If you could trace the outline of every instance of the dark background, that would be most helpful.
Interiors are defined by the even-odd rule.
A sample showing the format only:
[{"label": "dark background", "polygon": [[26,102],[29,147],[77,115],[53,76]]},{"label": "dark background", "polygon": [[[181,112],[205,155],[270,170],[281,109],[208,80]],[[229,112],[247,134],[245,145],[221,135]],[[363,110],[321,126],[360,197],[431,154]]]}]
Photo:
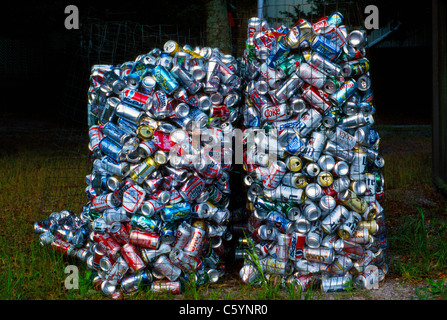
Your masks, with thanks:
[{"label": "dark background", "polygon": [[[92,19],[103,21],[116,21],[125,20],[148,25],[166,24],[177,25],[177,29],[199,34],[204,37],[204,26],[206,14],[202,0],[187,1],[171,0],[163,1],[106,2],[102,1],[81,2],[55,1],[38,2],[26,1],[13,1],[3,4],[0,17],[0,84],[2,95],[0,111],[0,118],[46,120],[54,123],[62,118],[74,121],[64,121],[65,125],[84,125],[87,101],[88,78],[92,60],[85,60],[85,50],[80,43],[85,40],[86,28],[92,26]],[[432,115],[431,100],[432,56],[430,39],[419,45],[396,47],[369,48],[368,56],[371,62],[371,73],[377,113],[375,117],[377,124],[396,124],[401,125],[430,124]],[[413,33],[422,28],[431,32],[431,4],[427,1],[411,6],[402,1],[393,1],[391,5],[378,0],[381,26],[392,19],[397,19],[402,22],[401,28],[390,36],[390,39],[401,40],[405,38],[411,38]],[[79,8],[81,25],[79,30],[67,30],[64,26],[65,17],[64,8],[72,3]],[[233,1],[229,1],[229,12],[233,13],[237,27],[246,28],[246,21],[237,21],[241,15]],[[139,55],[149,51],[153,48],[149,46],[136,51]],[[127,57],[133,60],[137,55]],[[252,1],[254,9],[257,1]],[[117,60],[121,63],[127,60]]]}]

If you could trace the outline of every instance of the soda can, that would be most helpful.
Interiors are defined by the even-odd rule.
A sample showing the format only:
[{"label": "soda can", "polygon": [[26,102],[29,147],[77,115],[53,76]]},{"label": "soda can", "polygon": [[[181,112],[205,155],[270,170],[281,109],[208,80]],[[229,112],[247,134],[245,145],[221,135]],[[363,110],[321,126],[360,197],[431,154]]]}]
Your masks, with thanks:
[{"label": "soda can", "polygon": [[272,211],[267,215],[266,219],[266,223],[270,224],[276,228],[282,233],[286,233],[290,232],[293,226],[293,223],[289,220],[282,214],[277,211]]},{"label": "soda can", "polygon": [[206,231],[202,228],[198,226],[192,226],[191,229],[191,236],[188,242],[183,249],[186,253],[192,256],[197,256],[200,254],[204,240]]},{"label": "soda can", "polygon": [[117,260],[113,263],[111,265],[108,269],[104,277],[104,280],[114,284],[116,284],[122,279],[129,269],[129,267],[127,263],[122,256],[118,256]]},{"label": "soda can", "polygon": [[316,248],[305,247],[303,251],[303,257],[307,260],[313,262],[318,262],[327,264],[331,264],[334,260],[335,258],[334,249],[322,247]]},{"label": "soda can", "polygon": [[332,234],[340,225],[342,221],[342,219],[346,219],[349,215],[349,211],[343,206],[342,205],[338,205],[333,211],[322,220],[321,225],[321,229],[328,234]]},{"label": "soda can", "polygon": [[322,197],[323,193],[323,191],[320,185],[312,182],[312,183],[307,184],[305,188],[305,193],[308,199],[313,200],[318,200]]},{"label": "soda can", "polygon": [[303,251],[306,237],[305,234],[297,232],[292,232],[290,236],[288,245],[289,251],[288,249],[289,259],[295,261],[303,258]]},{"label": "soda can", "polygon": [[263,184],[265,188],[273,189],[277,188],[280,184],[283,177],[287,169],[285,163],[281,161],[275,161],[275,162],[270,163],[268,176],[263,180]]},{"label": "soda can", "polygon": [[329,195],[326,195],[326,194],[320,198],[319,204],[319,208],[322,210],[323,214],[329,213],[330,212],[335,209],[335,208],[337,205],[337,203],[334,197]]},{"label": "soda can", "polygon": [[342,75],[345,77],[353,77],[362,75],[369,71],[369,60],[365,58],[360,58],[362,59],[347,61],[342,67]]},{"label": "soda can", "polygon": [[181,282],[179,281],[169,281],[161,280],[159,281],[153,281],[151,287],[151,291],[155,293],[167,293],[175,295],[181,294]]},{"label": "soda can", "polygon": [[282,69],[278,67],[273,68],[269,66],[267,62],[265,62],[260,65],[259,71],[264,80],[267,81],[268,84],[271,88],[276,89],[279,87],[279,81],[285,77],[285,75]]},{"label": "soda can", "polygon": [[341,276],[330,277],[322,280],[321,285],[321,289],[322,291],[327,293],[338,292],[346,291],[347,289],[351,287],[352,279],[352,275],[348,273],[347,275]]},{"label": "soda can", "polygon": [[158,257],[155,262],[152,263],[152,268],[155,273],[159,274],[163,277],[166,277],[169,281],[173,281],[177,280],[182,272],[182,270],[173,264],[171,260],[169,259],[167,255],[163,254],[159,256]]},{"label": "soda can", "polygon": [[271,105],[267,104],[263,105],[260,111],[261,112],[261,116],[263,121],[269,121],[267,122],[286,120],[292,116],[293,114],[292,110],[290,109],[288,105],[283,103],[284,104],[275,105]]},{"label": "soda can", "polygon": [[124,192],[122,196],[122,207],[128,212],[132,214],[136,213],[142,206],[144,200],[146,195],[146,191],[141,187],[132,183],[129,186]]},{"label": "soda can", "polygon": [[165,207],[161,210],[160,215],[161,219],[166,222],[169,222],[190,217],[191,213],[191,205],[187,202],[182,202],[177,204],[164,206]]},{"label": "soda can", "polygon": [[350,79],[350,80],[345,81],[341,87],[335,92],[328,97],[331,102],[338,107],[342,105],[354,94],[357,89],[357,83],[354,79]]},{"label": "soda can", "polygon": [[287,169],[293,172],[295,172],[300,171],[302,166],[302,162],[300,158],[296,156],[292,156],[287,158],[285,163],[287,167]]},{"label": "soda can", "polygon": [[103,195],[97,196],[92,199],[90,205],[90,210],[103,211],[108,209],[112,209],[119,206],[120,202],[114,197],[112,193],[108,193]]},{"label": "soda can", "polygon": [[134,273],[142,269],[146,266],[144,262],[141,258],[135,247],[132,244],[128,243],[123,246],[120,251],[129,268],[130,273]]},{"label": "soda can", "polygon": [[137,230],[132,230],[129,235],[130,243],[134,245],[139,246],[143,248],[156,249],[158,249],[160,242],[160,235],[157,234],[153,232],[145,232]]},{"label": "soda can", "polygon": [[304,52],[303,55],[307,62],[311,64],[313,66],[327,74],[332,76],[335,77],[339,77],[341,74],[341,67],[328,59],[322,55],[315,51],[311,52]]},{"label": "soda can", "polygon": [[163,210],[164,205],[155,200],[150,199],[144,201],[141,207],[141,213],[142,215],[147,217],[151,217],[156,213],[158,213],[162,208]]},{"label": "soda can", "polygon": [[174,247],[170,252],[169,254],[169,258],[172,262],[175,265],[184,271],[184,272],[189,273],[193,272],[201,268],[202,264],[202,262],[198,257],[187,254],[184,251]]},{"label": "soda can", "polygon": [[161,228],[162,222],[159,220],[143,216],[144,215],[134,214],[131,219],[130,223],[133,228],[138,228],[144,231],[149,232],[159,232],[160,228]]},{"label": "soda can", "polygon": [[183,198],[187,201],[192,202],[198,198],[199,196],[203,191],[205,186],[204,182],[201,178],[196,175],[194,175],[190,178],[180,187],[179,192]]},{"label": "soda can", "polygon": [[175,65],[170,71],[182,84],[191,94],[195,94],[197,91],[201,89],[201,83],[194,79],[194,77],[183,67],[179,65]]},{"label": "soda can", "polygon": [[113,141],[113,140],[107,137],[105,137],[100,141],[99,145],[99,149],[102,155],[107,156],[114,160],[116,164],[118,162],[124,161],[126,160],[126,156],[125,152],[121,146]]},{"label": "soda can", "polygon": [[178,82],[175,79],[172,75],[169,70],[168,70],[164,67],[160,65],[157,65],[152,71],[152,75],[155,79],[158,84],[162,87],[165,93],[169,95],[173,93],[179,86]]},{"label": "soda can", "polygon": [[94,125],[90,127],[88,132],[90,141],[89,144],[89,146],[90,150],[94,152],[95,151],[99,149],[99,146],[100,142],[103,138],[104,137],[101,129],[99,125]]},{"label": "soda can", "polygon": [[290,78],[281,85],[275,93],[274,95],[277,101],[283,103],[290,99],[302,85],[304,81],[300,78],[298,74],[293,74]]},{"label": "soda can", "polygon": [[301,63],[297,69],[296,73],[299,77],[299,78],[303,80],[309,84],[313,87],[317,89],[322,89],[326,81],[327,76],[322,72],[316,68],[311,66],[307,63]]},{"label": "soda can", "polygon": [[244,264],[239,273],[241,279],[244,283],[253,284],[251,285],[260,284],[262,280],[262,278],[261,274],[255,265],[251,263],[248,263]]}]

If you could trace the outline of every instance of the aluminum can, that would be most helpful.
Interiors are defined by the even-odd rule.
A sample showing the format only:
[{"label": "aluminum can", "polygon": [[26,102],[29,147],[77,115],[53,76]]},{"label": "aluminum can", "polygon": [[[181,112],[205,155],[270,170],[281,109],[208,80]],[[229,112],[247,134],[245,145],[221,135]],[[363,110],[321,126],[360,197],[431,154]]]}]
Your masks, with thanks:
[{"label": "aluminum can", "polygon": [[[300,153],[305,147],[305,143],[304,141],[297,132],[296,128],[292,128],[288,127],[290,128],[285,128],[280,134],[277,141],[277,145],[279,142],[279,146],[292,155],[296,155]],[[269,146],[270,148],[270,144],[269,142]]]},{"label": "aluminum can", "polygon": [[161,211],[160,216],[164,222],[169,222],[190,217],[191,213],[191,207],[190,203],[186,202],[182,202],[174,205],[168,205],[164,207]]},{"label": "aluminum can", "polygon": [[90,205],[90,210],[103,211],[108,209],[112,209],[119,206],[120,202],[115,198],[114,198],[112,193],[108,193],[103,195],[97,196],[92,199]]},{"label": "aluminum can", "polygon": [[179,191],[182,197],[187,201],[192,202],[198,198],[199,196],[203,191],[205,186],[204,182],[201,178],[196,175],[194,175],[188,180],[180,187]]},{"label": "aluminum can", "polygon": [[293,113],[292,111],[287,104],[274,105],[270,105],[266,104],[260,110],[263,121],[269,121],[267,122],[286,120],[291,117]]},{"label": "aluminum can", "polygon": [[321,215],[321,211],[319,207],[311,200],[310,199],[306,199],[306,200],[301,206],[302,211],[304,215],[307,220],[312,222],[317,220],[319,219]]},{"label": "aluminum can", "polygon": [[329,75],[331,75],[335,77],[339,77],[341,74],[341,67],[317,52],[313,51],[312,53],[307,52],[303,54],[306,59],[307,62],[314,66],[318,69],[324,72]]},{"label": "aluminum can", "polygon": [[351,163],[354,157],[354,153],[350,150],[346,150],[345,148],[339,146],[333,142],[331,141],[327,141],[326,145],[323,151],[324,154],[328,154],[333,156],[333,157],[341,160],[345,160],[346,162]]},{"label": "aluminum can", "polygon": [[88,132],[89,134],[89,140],[90,138],[89,146],[90,150],[94,152],[95,151],[99,149],[99,146],[100,142],[103,138],[103,134],[99,125],[94,125],[90,127]]},{"label": "aluminum can", "polygon": [[203,244],[205,236],[206,231],[202,228],[193,226],[191,228],[191,236],[188,243],[187,243],[183,249],[186,253],[192,256],[197,256],[200,254]]},{"label": "aluminum can", "polygon": [[346,63],[342,66],[342,75],[345,77],[353,77],[361,75],[369,71],[369,60],[365,58],[361,58],[363,59],[353,60]]},{"label": "aluminum can", "polygon": [[328,97],[331,102],[335,105],[339,107],[342,105],[354,94],[357,89],[357,83],[354,79],[350,79],[350,80],[345,81],[341,87],[340,86],[339,90],[332,94]]},{"label": "aluminum can", "polygon": [[322,220],[321,225],[321,229],[328,234],[332,234],[340,225],[342,221],[342,219],[346,219],[349,215],[349,211],[343,206],[342,205],[338,205],[333,211]]},{"label": "aluminum can", "polygon": [[146,194],[145,190],[139,186],[137,185],[131,184],[124,192],[122,196],[122,207],[128,212],[133,214],[137,212],[141,207],[145,198]]},{"label": "aluminum can", "polygon": [[289,249],[288,251],[289,257],[289,259],[296,261],[296,260],[304,258],[303,257],[303,251],[306,237],[305,234],[297,232],[292,232],[290,236],[288,245]]},{"label": "aluminum can", "polygon": [[329,213],[333,210],[334,210],[337,205],[337,203],[334,197],[329,195],[325,195],[321,197],[319,203],[319,207],[322,211],[323,215],[327,213]]},{"label": "aluminum can", "polygon": [[156,81],[163,89],[168,95],[172,94],[179,86],[178,82],[175,79],[169,71],[164,67],[160,65],[158,65],[153,69],[152,74],[153,78],[154,77]]},{"label": "aluminum can", "polygon": [[271,163],[269,167],[269,173],[265,180],[263,180],[263,184],[265,188],[273,189],[277,188],[280,184],[283,177],[286,172],[286,166],[284,162],[280,161],[276,161],[272,163]]},{"label": "aluminum can", "polygon": [[132,273],[136,272],[142,269],[146,266],[144,262],[141,258],[135,247],[132,244],[128,243],[121,247],[121,253],[129,268],[129,271]]},{"label": "aluminum can", "polygon": [[280,185],[275,189],[268,189],[270,190],[265,189],[264,192],[264,196],[265,196],[269,199],[275,200],[277,201],[292,202],[301,203],[305,200],[306,196],[306,195],[303,189],[301,189],[290,187],[284,185]]},{"label": "aluminum can", "polygon": [[302,85],[304,81],[300,78],[298,74],[293,74],[290,78],[281,85],[275,93],[275,97],[277,101],[283,103],[290,99],[297,91]]},{"label": "aluminum can", "polygon": [[324,37],[323,35],[317,35],[314,39],[311,45],[312,50],[313,50],[319,53],[327,58],[331,61],[333,61],[339,57],[342,51],[342,49],[332,42]]},{"label": "aluminum can", "polygon": [[311,66],[307,63],[303,63],[298,67],[296,72],[300,79],[304,80],[306,82],[317,89],[322,89],[326,80],[327,76],[322,72],[316,68]]},{"label": "aluminum can", "polygon": [[357,142],[357,139],[341,128],[340,127],[336,127],[332,134],[327,135],[329,140],[330,140],[339,146],[346,149],[347,150],[352,150],[355,146]]},{"label": "aluminum can", "polygon": [[161,255],[160,255],[152,265],[153,267],[153,271],[165,277],[170,281],[174,281],[177,280],[182,272],[182,270],[173,264],[171,260],[165,254]]},{"label": "aluminum can", "polygon": [[157,234],[152,232],[145,232],[137,230],[132,230],[129,237],[130,241],[131,244],[145,248],[154,249],[158,249],[160,242],[160,235]]},{"label": "aluminum can", "polygon": [[326,141],[327,137],[323,134],[317,131],[313,131],[311,137],[308,141],[306,147],[302,153],[302,157],[310,161],[315,162],[319,159],[322,151],[323,151]]},{"label": "aluminum can", "polygon": [[284,216],[284,215],[277,211],[272,211],[267,215],[266,220],[266,222],[277,228],[280,232],[284,234],[290,232],[293,226],[293,223]]},{"label": "aluminum can", "polygon": [[179,281],[169,281],[162,280],[158,281],[153,281],[151,287],[151,291],[155,293],[161,293],[161,292],[165,293],[169,293],[175,295],[181,294],[181,282]]},{"label": "aluminum can", "polygon": [[285,37],[285,41],[288,46],[293,49],[299,48],[303,48],[307,47],[312,43],[316,36],[311,24],[303,19],[301,19],[299,25],[295,26],[289,30]]},{"label": "aluminum can", "polygon": [[106,273],[104,279],[105,280],[111,283],[116,284],[122,279],[129,269],[129,268],[127,263],[121,255],[117,259],[111,266]]},{"label": "aluminum can", "polygon": [[130,172],[130,178],[138,184],[141,185],[159,166],[151,157],[147,157],[147,158]]},{"label": "aluminum can", "polygon": [[291,156],[286,159],[286,163],[287,169],[293,172],[295,172],[300,171],[302,166],[302,162],[300,158],[296,156]]},{"label": "aluminum can", "polygon": [[306,245],[310,248],[315,249],[319,248],[322,242],[323,238],[323,233],[321,229],[318,225],[313,225],[315,226],[312,226],[308,233],[307,233],[305,241]]},{"label": "aluminum can", "polygon": [[164,205],[155,200],[153,200],[149,199],[149,200],[144,201],[141,207],[141,214],[147,217],[150,217],[157,213],[162,209],[163,209]]},{"label": "aluminum can", "polygon": [[160,230],[162,223],[161,221],[141,215],[135,213],[132,217],[130,222],[132,227],[141,229],[142,230],[148,232],[157,232]]},{"label": "aluminum can", "polygon": [[320,156],[317,162],[318,166],[319,166],[321,171],[329,171],[329,172],[333,170],[335,165],[335,161],[333,157],[330,155],[323,155],[321,156]]},{"label": "aluminum can", "polygon": [[346,291],[351,285],[352,279],[352,275],[348,273],[348,274],[344,276],[340,276],[330,277],[322,280],[321,285],[321,290],[328,293],[335,292],[339,292]]},{"label": "aluminum can", "polygon": [[99,146],[99,151],[100,149],[102,155],[106,155],[113,159],[116,162],[120,162],[124,160],[125,160],[125,153],[120,145],[119,145],[112,140],[107,137],[105,137],[100,141]]},{"label": "aluminum can", "polygon": [[306,260],[314,262],[318,262],[327,264],[331,264],[334,260],[335,259],[335,255],[333,249],[329,248],[319,247],[320,248],[315,248],[305,247],[303,251],[303,256]]},{"label": "aluminum can", "polygon": [[259,71],[263,78],[268,83],[271,88],[278,88],[278,82],[285,77],[285,75],[282,69],[278,67],[274,68],[269,67],[267,63],[268,62],[264,62],[260,67]]},{"label": "aluminum can", "polygon": [[283,275],[283,276],[291,274],[293,271],[293,266],[288,260],[286,261],[282,261],[271,257],[267,257],[259,261],[260,264],[263,269],[264,273],[265,272],[276,274]]},{"label": "aluminum can", "polygon": [[312,182],[312,183],[307,184],[305,188],[305,193],[308,199],[313,200],[318,200],[322,197],[323,193],[323,191],[320,185]]},{"label": "aluminum can", "polygon": [[359,223],[362,219],[362,218],[358,213],[354,212],[350,212],[350,214],[348,218],[341,224],[337,232],[340,238],[344,240],[351,238]]},{"label": "aluminum can", "polygon": [[[312,105],[313,109],[309,109],[311,110],[315,109],[316,113],[314,113],[314,117],[316,117],[316,119],[322,120],[322,115],[330,109],[331,105],[330,101],[326,98],[327,94],[322,91],[310,86],[303,88],[303,92],[302,96],[304,100],[308,102]],[[320,121],[316,122],[319,123]]]},{"label": "aluminum can", "polygon": [[169,258],[173,263],[175,265],[184,271],[188,273],[193,272],[201,268],[202,264],[202,262],[198,257],[187,254],[183,251],[179,249],[174,247],[169,254]]},{"label": "aluminum can", "polygon": [[130,275],[121,280],[121,286],[124,292],[126,293],[130,293],[135,292],[140,289],[144,289],[150,285],[151,285],[152,281],[152,276],[148,271],[144,270],[141,271]]}]

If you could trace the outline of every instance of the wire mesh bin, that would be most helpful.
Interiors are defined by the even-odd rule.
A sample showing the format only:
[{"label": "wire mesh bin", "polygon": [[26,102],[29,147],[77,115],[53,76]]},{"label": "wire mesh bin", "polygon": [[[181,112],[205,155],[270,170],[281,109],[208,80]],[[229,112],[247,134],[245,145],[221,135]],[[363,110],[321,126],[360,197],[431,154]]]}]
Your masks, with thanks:
[{"label": "wire mesh bin", "polygon": [[247,187],[247,209],[250,213],[246,226],[239,226],[239,230],[243,230],[236,256],[245,261],[239,273],[241,278],[246,283],[261,284],[270,281],[288,286],[293,285],[302,290],[318,285],[325,292],[343,291],[352,286],[371,289],[378,288],[388,269],[383,256],[387,246],[383,197],[384,181],[382,171],[384,162],[378,151],[380,137],[374,127],[374,104],[369,71],[370,63],[366,55],[366,30],[346,27],[343,13],[338,11],[325,11],[329,7],[323,6],[323,15],[316,18],[313,13],[322,9],[310,5],[294,7],[296,16],[287,11],[279,11],[279,7],[267,8],[267,13],[283,12],[295,22],[291,27],[281,24],[272,27],[265,19],[253,18],[248,21],[248,31],[244,59],[246,86],[243,114],[245,143],[244,168],[247,173],[244,180]]},{"label": "wire mesh bin", "polygon": [[42,209],[51,216],[34,224],[41,243],[80,260],[95,273],[94,283],[109,297],[118,298],[141,289],[179,293],[185,282],[215,283],[226,274],[226,264],[233,260],[241,265],[239,274],[243,282],[254,284],[280,281],[285,287],[292,284],[303,290],[318,282],[325,292],[346,290],[351,284],[363,288],[377,288],[387,271],[384,255],[386,243],[383,203],[383,161],[378,150],[380,138],[373,126],[375,112],[369,63],[365,49],[367,42],[358,14],[352,9],[343,12],[351,3],[286,5],[281,6],[266,2],[266,19],[254,17],[235,23],[240,28],[232,32],[232,52],[239,52],[240,57],[208,46],[205,33],[193,35],[186,30],[166,25],[149,26],[130,22],[106,22],[94,19],[85,21],[82,30],[80,51],[74,62],[64,104],[58,148],[54,155],[56,175],[48,183],[60,187],[43,196]]}]

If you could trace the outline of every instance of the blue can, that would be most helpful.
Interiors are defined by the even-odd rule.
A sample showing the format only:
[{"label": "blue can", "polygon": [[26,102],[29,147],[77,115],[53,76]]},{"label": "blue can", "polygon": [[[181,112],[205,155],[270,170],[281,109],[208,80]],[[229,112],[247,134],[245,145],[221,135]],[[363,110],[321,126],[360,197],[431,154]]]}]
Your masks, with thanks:
[{"label": "blue can", "polygon": [[162,209],[160,215],[164,222],[169,222],[181,219],[186,219],[190,217],[191,215],[191,205],[187,202],[182,202],[174,205],[166,206]]},{"label": "blue can", "polygon": [[278,65],[285,61],[290,51],[290,49],[286,46],[285,42],[285,38],[286,37],[283,36],[279,37],[277,42],[273,49],[274,50],[271,50],[269,55],[267,59],[267,63],[269,67],[275,69],[277,65]]},{"label": "blue can", "polygon": [[335,12],[328,16],[327,20],[327,24],[330,25],[340,26],[343,22],[344,17],[343,16],[340,12]]},{"label": "blue can", "polygon": [[128,134],[125,130],[111,122],[107,122],[102,129],[104,135],[115,142],[121,146],[123,146],[126,141],[130,138],[130,134]]},{"label": "blue can", "polygon": [[312,49],[319,53],[323,55],[330,60],[333,61],[338,58],[342,51],[342,48],[340,48],[326,38],[320,35],[318,35],[315,39],[312,44]]},{"label": "blue can", "polygon": [[174,222],[168,222],[170,223],[165,223],[161,229],[160,234],[161,240],[163,243],[170,244],[174,242],[176,237],[176,223]]},{"label": "blue can", "polygon": [[355,80],[351,79],[349,80],[344,82],[340,89],[331,95],[329,96],[329,100],[338,107],[342,105],[356,92],[357,88],[357,84]]},{"label": "blue can", "polygon": [[168,69],[160,65],[157,65],[152,72],[152,76],[155,78],[156,82],[160,84],[160,85],[166,93],[167,94],[172,94],[179,86],[178,82],[177,82]]},{"label": "blue can", "polygon": [[125,155],[122,150],[122,147],[106,136],[100,141],[99,146],[100,152],[104,155],[106,155],[113,159],[114,161],[119,162],[123,161],[125,159]]}]

